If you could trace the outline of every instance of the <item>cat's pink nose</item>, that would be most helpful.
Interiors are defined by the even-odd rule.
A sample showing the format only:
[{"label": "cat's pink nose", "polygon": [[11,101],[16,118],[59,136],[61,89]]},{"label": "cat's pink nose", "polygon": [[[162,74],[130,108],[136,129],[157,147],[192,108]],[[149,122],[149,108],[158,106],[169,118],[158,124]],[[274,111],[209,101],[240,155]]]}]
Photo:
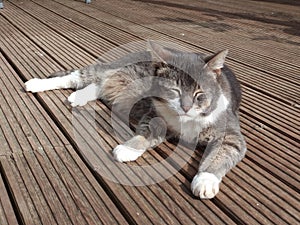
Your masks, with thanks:
[{"label": "cat's pink nose", "polygon": [[182,108],[186,114],[191,108],[191,106],[182,106]]}]

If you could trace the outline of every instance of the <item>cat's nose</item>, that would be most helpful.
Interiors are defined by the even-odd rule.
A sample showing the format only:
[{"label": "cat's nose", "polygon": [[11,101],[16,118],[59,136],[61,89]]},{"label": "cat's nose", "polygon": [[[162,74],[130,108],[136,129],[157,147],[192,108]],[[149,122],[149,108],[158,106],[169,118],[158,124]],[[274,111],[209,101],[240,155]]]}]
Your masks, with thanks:
[{"label": "cat's nose", "polygon": [[186,114],[191,108],[191,106],[182,106],[182,108]]}]

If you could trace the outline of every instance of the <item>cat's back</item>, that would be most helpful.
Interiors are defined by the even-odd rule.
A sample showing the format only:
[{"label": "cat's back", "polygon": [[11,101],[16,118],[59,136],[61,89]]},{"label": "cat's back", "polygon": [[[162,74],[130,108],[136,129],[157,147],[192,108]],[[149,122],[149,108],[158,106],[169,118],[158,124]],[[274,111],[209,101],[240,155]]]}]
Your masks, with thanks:
[{"label": "cat's back", "polygon": [[223,74],[221,77],[221,81],[220,81],[223,93],[230,99],[231,105],[234,112],[238,110],[239,106],[241,101],[242,93],[239,81],[237,79],[233,71],[226,65],[225,64],[223,70]]},{"label": "cat's back", "polygon": [[116,60],[105,64],[106,65],[110,67],[110,69],[114,69],[125,68],[131,66],[138,65],[151,62],[151,56],[150,52],[146,51],[141,51],[139,52],[129,53],[123,56]]}]

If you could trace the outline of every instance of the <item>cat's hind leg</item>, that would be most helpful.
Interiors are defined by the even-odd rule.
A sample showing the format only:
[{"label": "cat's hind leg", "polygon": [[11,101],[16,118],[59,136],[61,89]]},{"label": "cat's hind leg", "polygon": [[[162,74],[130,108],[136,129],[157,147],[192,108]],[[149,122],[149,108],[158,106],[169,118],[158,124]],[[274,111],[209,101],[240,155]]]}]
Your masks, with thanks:
[{"label": "cat's hind leg", "polygon": [[115,148],[114,147],[113,153],[115,160],[119,162],[123,162],[134,161],[144,153],[147,149],[151,147],[151,146],[146,139],[146,138],[140,135],[136,135],[138,136],[135,136],[131,139],[123,144],[119,145]]},{"label": "cat's hind leg", "polygon": [[86,104],[90,101],[92,101],[98,99],[100,92],[100,85],[96,84],[97,83],[93,83],[84,88],[76,91],[71,94],[68,98],[68,100],[72,107],[81,106],[85,105]]},{"label": "cat's hind leg", "polygon": [[127,141],[123,144],[117,146],[113,151],[113,155],[116,161],[122,162],[135,161],[139,157],[147,150],[160,144],[165,140],[166,132],[166,126],[164,121],[159,117],[154,118],[146,124],[145,123],[138,125],[140,126],[137,130],[137,135]]},{"label": "cat's hind leg", "polygon": [[46,91],[48,90],[63,89],[72,88],[77,89],[81,86],[82,86],[81,82],[82,83],[80,75],[80,70],[76,70],[74,71],[66,72],[66,75],[57,77],[53,77],[44,79],[41,79],[37,78],[31,79],[25,83],[25,90],[29,92],[33,92],[33,93]]}]

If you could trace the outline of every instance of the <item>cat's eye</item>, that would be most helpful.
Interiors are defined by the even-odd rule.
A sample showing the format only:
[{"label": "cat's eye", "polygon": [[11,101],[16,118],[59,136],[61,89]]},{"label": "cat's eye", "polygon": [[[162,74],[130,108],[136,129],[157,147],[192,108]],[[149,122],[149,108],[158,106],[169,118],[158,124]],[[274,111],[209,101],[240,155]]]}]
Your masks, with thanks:
[{"label": "cat's eye", "polygon": [[181,90],[176,88],[171,88],[170,90],[179,95],[181,95]]},{"label": "cat's eye", "polygon": [[203,92],[202,90],[197,90],[196,92],[195,90],[194,97],[194,101],[197,101],[199,103],[203,102],[206,98],[206,96]]},{"label": "cat's eye", "polygon": [[205,94],[201,93],[199,93],[195,98],[199,103],[203,103],[201,102],[205,101],[206,97]]},{"label": "cat's eye", "polygon": [[196,96],[204,93],[200,90],[198,90],[194,92],[194,97],[198,97]]}]

